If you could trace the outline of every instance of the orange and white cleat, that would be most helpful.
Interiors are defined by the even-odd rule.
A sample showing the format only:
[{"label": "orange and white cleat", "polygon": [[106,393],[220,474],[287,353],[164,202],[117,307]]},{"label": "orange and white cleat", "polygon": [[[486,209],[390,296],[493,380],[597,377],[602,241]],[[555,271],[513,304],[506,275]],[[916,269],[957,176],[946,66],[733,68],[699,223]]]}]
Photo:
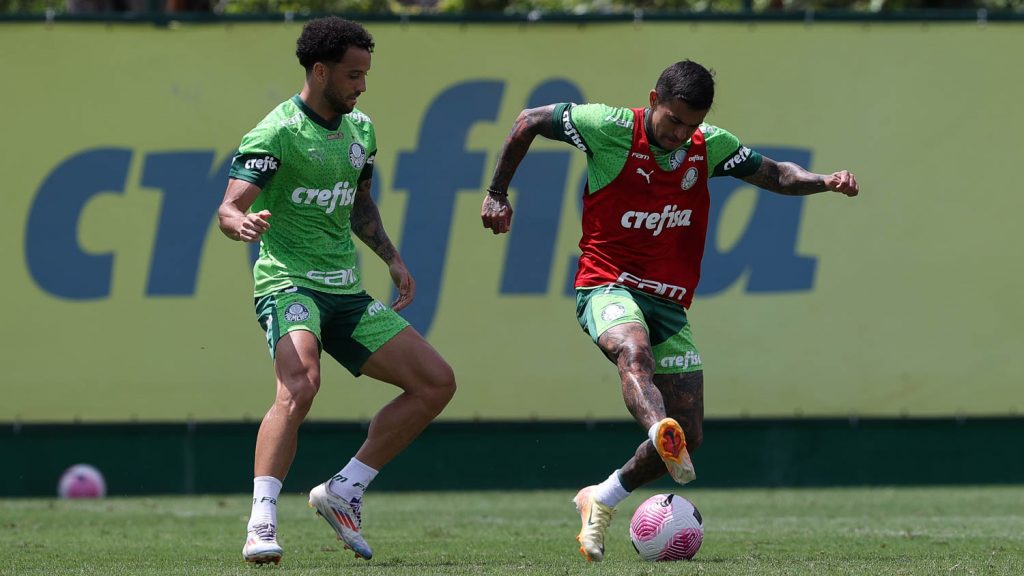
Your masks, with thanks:
[{"label": "orange and white cleat", "polygon": [[681,485],[692,481],[697,477],[689,454],[686,448],[685,436],[679,423],[674,418],[665,418],[657,424],[654,436],[651,440],[657,452],[666,465],[672,479]]},{"label": "orange and white cleat", "polygon": [[243,547],[242,554],[245,561],[254,564],[280,563],[283,552],[276,539],[276,527],[270,523],[264,523],[251,526],[248,531],[246,543]]},{"label": "orange and white cleat", "polygon": [[371,548],[361,534],[361,499],[355,498],[349,501],[331,492],[328,488],[328,481],[312,489],[309,496],[309,506],[315,509],[317,514],[326,520],[338,537],[344,544],[346,549],[352,550],[357,557],[369,560],[373,553]]},{"label": "orange and white cleat", "polygon": [[580,545],[579,550],[588,562],[597,561],[602,561],[604,556],[604,537],[616,509],[597,501],[592,495],[594,486],[588,486],[578,492],[573,501],[580,516],[582,525],[581,530],[576,539]]}]

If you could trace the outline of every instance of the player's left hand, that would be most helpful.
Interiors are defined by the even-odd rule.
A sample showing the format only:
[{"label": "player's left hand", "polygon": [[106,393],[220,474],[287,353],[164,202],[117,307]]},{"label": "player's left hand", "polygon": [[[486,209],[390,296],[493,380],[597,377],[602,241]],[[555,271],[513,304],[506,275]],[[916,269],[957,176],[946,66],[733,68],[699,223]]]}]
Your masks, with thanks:
[{"label": "player's left hand", "polygon": [[825,185],[831,190],[842,193],[849,197],[857,196],[859,192],[859,188],[855,176],[850,172],[845,170],[830,174],[825,180]]},{"label": "player's left hand", "polygon": [[391,305],[392,309],[396,311],[400,311],[411,303],[415,295],[415,281],[402,260],[396,257],[389,266],[389,272],[394,284],[398,290],[398,295]]}]

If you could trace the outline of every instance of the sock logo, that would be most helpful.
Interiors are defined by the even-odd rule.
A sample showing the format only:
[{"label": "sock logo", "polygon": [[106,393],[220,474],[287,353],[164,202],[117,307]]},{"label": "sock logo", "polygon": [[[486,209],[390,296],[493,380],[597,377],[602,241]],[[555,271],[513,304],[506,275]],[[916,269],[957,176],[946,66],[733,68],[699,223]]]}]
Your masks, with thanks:
[{"label": "sock logo", "polygon": [[366,485],[362,483],[358,482],[354,482],[353,485],[353,487],[363,489],[365,490],[366,489]]},{"label": "sock logo", "polygon": [[253,504],[262,503],[269,503],[275,506],[278,504],[275,498],[265,496],[259,498],[253,497]]},{"label": "sock logo", "polygon": [[348,477],[346,477],[339,473],[332,477],[332,481],[333,480],[339,483],[345,483],[349,480]]}]

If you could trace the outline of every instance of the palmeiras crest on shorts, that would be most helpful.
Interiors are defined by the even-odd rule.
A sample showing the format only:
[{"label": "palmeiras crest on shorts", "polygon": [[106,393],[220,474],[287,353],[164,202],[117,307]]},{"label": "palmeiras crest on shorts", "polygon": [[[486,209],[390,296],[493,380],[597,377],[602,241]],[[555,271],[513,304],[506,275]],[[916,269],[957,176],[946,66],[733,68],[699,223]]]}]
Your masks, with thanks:
[{"label": "palmeiras crest on shorts", "polygon": [[353,142],[349,148],[349,159],[352,166],[357,169],[361,169],[364,165],[366,161],[366,152],[364,147],[358,142]]},{"label": "palmeiras crest on shorts", "polygon": [[693,187],[696,182],[698,178],[698,172],[697,168],[692,166],[686,170],[686,171],[680,185],[683,190],[688,190]]},{"label": "palmeiras crest on shorts", "polygon": [[285,320],[289,322],[298,322],[303,321],[309,318],[309,311],[302,303],[292,303],[285,309]]},{"label": "palmeiras crest on shorts", "polygon": [[613,303],[604,307],[601,312],[601,320],[608,322],[613,321],[625,315],[626,311],[624,307],[619,304]]}]

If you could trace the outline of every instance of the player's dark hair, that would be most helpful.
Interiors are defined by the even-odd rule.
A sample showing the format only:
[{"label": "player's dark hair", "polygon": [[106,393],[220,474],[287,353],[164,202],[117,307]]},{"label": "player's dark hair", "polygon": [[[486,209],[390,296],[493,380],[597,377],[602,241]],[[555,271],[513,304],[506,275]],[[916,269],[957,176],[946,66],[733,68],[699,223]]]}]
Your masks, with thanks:
[{"label": "player's dark hair", "polygon": [[709,110],[713,104],[714,96],[714,73],[703,66],[690,60],[684,60],[671,65],[663,71],[658,80],[655,89],[660,101],[666,101],[677,99],[682,100],[692,108],[699,110]]},{"label": "player's dark hair", "polygon": [[311,20],[306,23],[297,41],[296,54],[301,65],[308,71],[318,62],[336,62],[342,59],[348,47],[353,46],[372,52],[374,47],[373,38],[361,24],[334,16]]}]

